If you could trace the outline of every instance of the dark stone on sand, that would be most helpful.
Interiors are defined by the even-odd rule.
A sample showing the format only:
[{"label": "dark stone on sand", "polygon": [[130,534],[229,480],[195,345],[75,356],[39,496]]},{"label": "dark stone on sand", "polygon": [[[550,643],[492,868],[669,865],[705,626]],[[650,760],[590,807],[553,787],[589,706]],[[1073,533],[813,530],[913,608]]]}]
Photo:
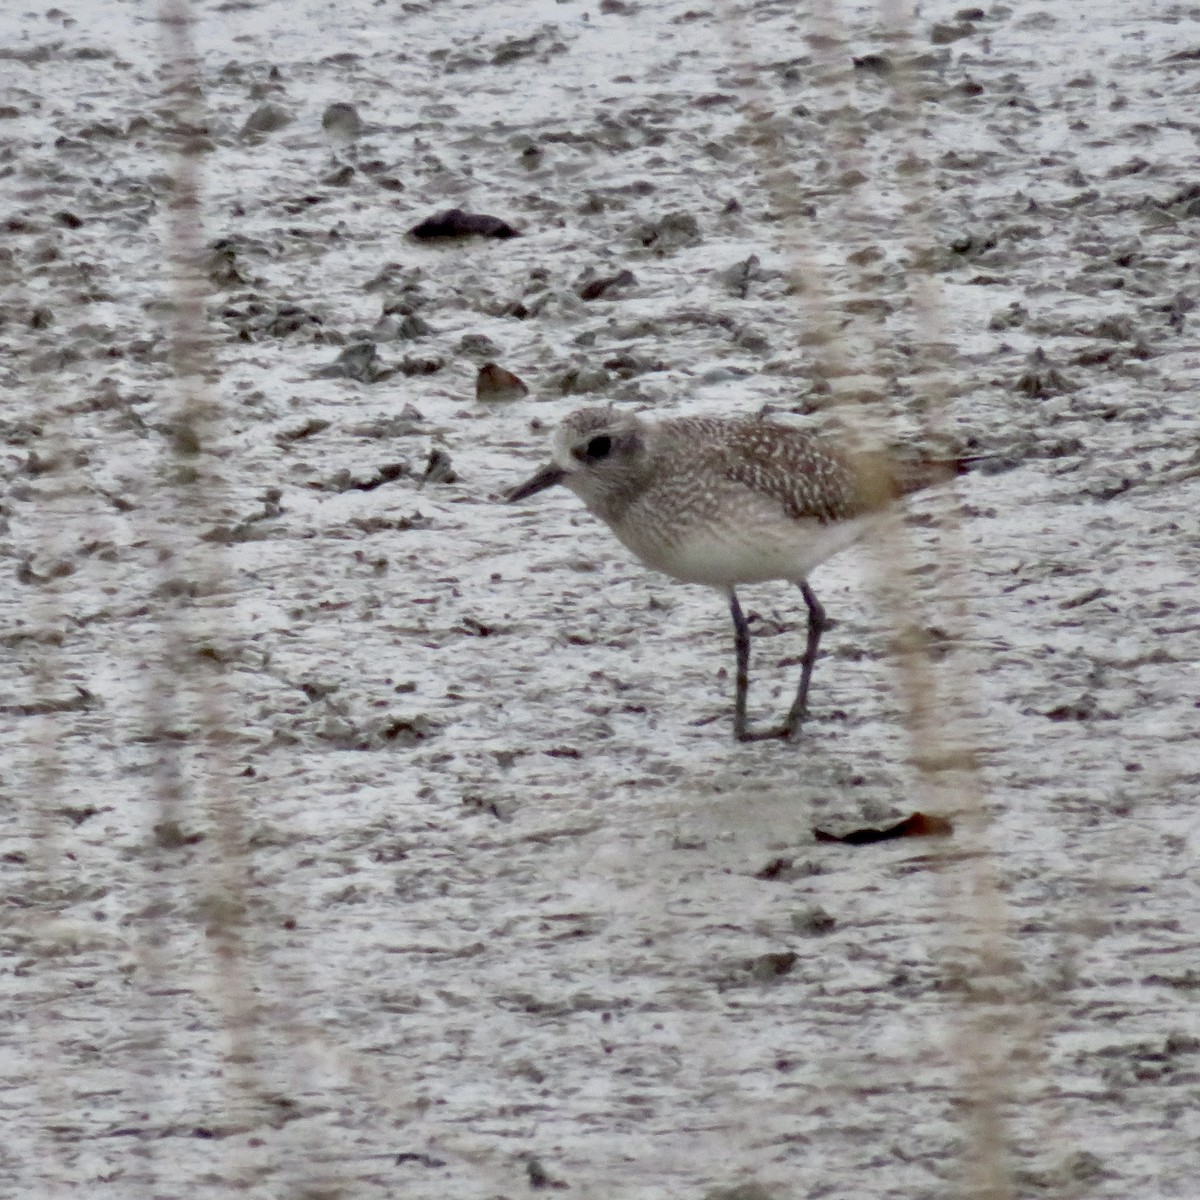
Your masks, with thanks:
[{"label": "dark stone on sand", "polygon": [[738,331],[734,337],[734,344],[750,353],[761,354],[769,353],[770,347],[770,341],[761,331],[749,327]]},{"label": "dark stone on sand", "polygon": [[240,133],[244,136],[264,135],[279,131],[291,123],[294,119],[291,113],[281,105],[270,102],[264,102],[247,118]]},{"label": "dark stone on sand", "polygon": [[1076,390],[1076,385],[1053,364],[1043,350],[1039,347],[1030,354],[1026,371],[1016,380],[1015,389],[1033,399],[1042,399]]},{"label": "dark stone on sand", "polygon": [[940,22],[932,26],[930,33],[930,40],[933,45],[947,45],[955,41],[973,35],[976,29],[970,22],[963,22],[955,25]]},{"label": "dark stone on sand", "polygon": [[406,461],[383,464],[370,476],[364,479],[356,478],[349,469],[344,468],[334,473],[329,480],[322,482],[313,482],[308,485],[315,490],[338,493],[353,491],[368,492],[411,474],[410,464]]},{"label": "dark stone on sand", "polygon": [[640,244],[659,253],[668,253],[685,246],[695,244],[701,240],[701,232],[699,224],[694,214],[678,211],[665,214],[659,219],[642,223],[634,229],[633,236]]},{"label": "dark stone on sand", "polygon": [[362,120],[354,105],[346,102],[334,102],[327,106],[322,116],[322,129],[333,139],[343,142],[353,141],[363,133],[364,127]]},{"label": "dark stone on sand", "polygon": [[401,411],[367,421],[352,427],[350,431],[354,436],[372,439],[391,439],[424,433],[425,419],[422,413],[411,404],[405,404]]},{"label": "dark stone on sand", "polygon": [[704,1194],[703,1200],[778,1200],[776,1194],[756,1182],[751,1182],[729,1187],[722,1187],[710,1190]]},{"label": "dark stone on sand", "polygon": [[428,455],[425,470],[419,482],[419,488],[428,483],[437,484],[449,484],[457,481],[458,477],[452,466],[450,455],[444,450],[438,447],[432,447]]},{"label": "dark stone on sand", "polygon": [[864,55],[853,57],[852,62],[855,69],[876,74],[881,76],[891,74],[894,68],[891,60],[885,55],[878,53],[869,53]]},{"label": "dark stone on sand", "polygon": [[425,375],[432,374],[444,368],[445,362],[439,357],[416,357],[406,356],[400,363],[400,371],[404,376]]},{"label": "dark stone on sand", "polygon": [[797,953],[792,951],[766,953],[758,956],[746,964],[752,978],[760,983],[784,976],[790,972],[798,959]]},{"label": "dark stone on sand", "polygon": [[836,927],[836,919],[821,907],[815,905],[792,914],[791,923],[792,927],[796,932],[812,936],[826,935]]},{"label": "dark stone on sand", "polygon": [[579,365],[568,368],[559,378],[558,386],[562,395],[578,395],[605,391],[611,385],[611,375],[601,367]]},{"label": "dark stone on sand", "polygon": [[566,45],[560,41],[547,42],[544,31],[525,37],[509,38],[494,49],[492,56],[492,66],[503,66],[538,54],[543,62],[550,56],[566,53]]},{"label": "dark stone on sand", "polygon": [[581,286],[578,293],[581,299],[588,301],[604,298],[614,291],[636,285],[637,281],[633,273],[626,268],[614,275],[592,280]]},{"label": "dark stone on sand", "polygon": [[650,372],[664,371],[668,369],[668,365],[665,361],[646,355],[635,354],[627,351],[622,351],[603,361],[602,366],[608,371],[612,372],[621,379],[627,379]]},{"label": "dark stone on sand", "polygon": [[483,214],[468,213],[460,209],[450,209],[427,218],[409,230],[411,236],[422,240],[462,238],[472,236],[490,237],[504,239],[521,236],[519,231],[500,218]]},{"label": "dark stone on sand", "polygon": [[521,399],[528,394],[528,386],[517,375],[493,362],[487,362],[479,371],[476,381],[476,399],[480,401],[503,402]]},{"label": "dark stone on sand", "polygon": [[231,240],[221,239],[210,245],[210,252],[205,265],[205,271],[209,279],[219,286],[229,287],[243,285],[249,281],[239,268],[237,257],[237,247]]},{"label": "dark stone on sand", "polygon": [[528,1177],[528,1183],[531,1190],[566,1190],[569,1186],[565,1181],[552,1177],[541,1162],[532,1154],[527,1154],[525,1164]]},{"label": "dark stone on sand", "polygon": [[414,340],[431,334],[434,329],[421,317],[415,313],[408,313],[401,318],[395,330],[395,336],[401,340]]},{"label": "dark stone on sand", "polygon": [[751,281],[760,276],[761,263],[757,255],[752,255],[745,259],[732,265],[721,272],[718,277],[728,291],[739,299],[745,299],[749,293]]},{"label": "dark stone on sand", "polygon": [[494,341],[485,334],[473,332],[462,335],[457,346],[457,353],[463,356],[489,361],[498,356],[499,350]]},{"label": "dark stone on sand", "polygon": [[347,378],[366,383],[372,383],[386,378],[394,373],[394,369],[383,366],[379,359],[376,347],[372,342],[359,342],[346,347],[333,363],[316,371],[315,378]]}]

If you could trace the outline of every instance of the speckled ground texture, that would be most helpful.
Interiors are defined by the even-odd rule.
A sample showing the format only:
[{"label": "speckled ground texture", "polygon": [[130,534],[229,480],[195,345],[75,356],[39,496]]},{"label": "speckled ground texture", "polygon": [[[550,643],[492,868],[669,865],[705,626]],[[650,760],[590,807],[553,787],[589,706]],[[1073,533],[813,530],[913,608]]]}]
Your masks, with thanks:
[{"label": "speckled ground texture", "polygon": [[[171,44],[151,4],[66,2],[60,10],[6,5],[0,19],[0,455],[3,465],[0,871],[0,1195],[21,1197],[491,1200],[543,1191],[608,1200],[1020,1197],[1194,1198],[1200,1191],[1200,886],[1195,869],[1200,805],[1200,441],[1197,437],[1200,8],[1154,0],[837,8],[813,21],[794,3],[239,0],[195,5],[198,90],[163,65]],[[736,745],[730,735],[732,635],[722,598],[645,571],[562,489],[510,507],[496,498],[542,461],[548,430],[575,406],[608,400],[654,413],[758,413],[912,446],[950,443],[991,457],[989,467],[913,504],[899,540],[831,560],[811,580],[832,615],[800,743]],[[754,717],[782,715],[805,633],[799,594],[783,585],[745,589],[755,637]],[[190,409],[172,376],[172,313],[182,311],[171,218],[191,166],[200,186],[204,321]],[[813,842],[812,830],[880,824],[918,808],[952,812],[955,837],[854,848]],[[405,230],[449,206],[503,217],[522,237],[418,243]],[[895,666],[893,610],[912,613],[936,652],[915,692]],[[477,400],[476,373],[491,360],[522,377],[529,395]],[[332,103],[355,105],[362,130],[322,126]],[[881,575],[910,599],[881,603]]]}]

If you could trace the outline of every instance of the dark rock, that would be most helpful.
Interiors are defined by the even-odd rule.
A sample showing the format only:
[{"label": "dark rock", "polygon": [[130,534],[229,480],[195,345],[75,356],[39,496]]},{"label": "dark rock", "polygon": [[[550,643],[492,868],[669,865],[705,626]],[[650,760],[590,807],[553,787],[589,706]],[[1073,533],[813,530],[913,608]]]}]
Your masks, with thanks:
[{"label": "dark rock", "polygon": [[221,317],[236,330],[240,340],[254,342],[266,337],[281,338],[298,333],[306,335],[308,340],[318,342],[329,340],[322,319],[297,305],[289,303],[272,303],[256,297],[227,305],[221,311]]},{"label": "dark rock", "polygon": [[425,375],[432,374],[444,368],[446,362],[438,356],[424,357],[406,356],[400,363],[399,370],[404,376]]},{"label": "dark rock", "polygon": [[1043,350],[1039,347],[1030,354],[1028,369],[1017,379],[1015,389],[1032,398],[1041,399],[1075,390],[1076,385],[1051,363]]},{"label": "dark rock", "polygon": [[547,34],[553,32],[551,27],[529,36],[518,38],[510,38],[498,45],[493,52],[492,65],[503,66],[540,53],[543,60],[550,56],[566,52],[566,46],[560,41],[548,41]]},{"label": "dark rock", "polygon": [[476,399],[480,401],[499,402],[515,401],[527,395],[529,391],[528,386],[515,374],[493,362],[487,362],[480,370],[477,376],[475,389]]},{"label": "dark rock", "polygon": [[322,128],[331,139],[344,144],[356,140],[364,132],[364,124],[354,105],[346,102],[334,102],[327,106],[322,116]]},{"label": "dark rock", "polygon": [[72,712],[89,711],[102,706],[101,700],[86,688],[75,684],[75,695],[59,699],[43,699],[22,703],[0,705],[0,712],[20,716],[40,716]]},{"label": "dark rock", "polygon": [[580,287],[578,293],[581,299],[588,301],[604,298],[611,298],[611,293],[634,286],[637,282],[636,278],[630,270],[624,269],[613,275],[591,280]]},{"label": "dark rock", "polygon": [[864,55],[853,57],[852,62],[855,69],[881,76],[890,75],[894,69],[893,63],[886,55],[878,53],[869,53]]},{"label": "dark rock", "polygon": [[300,426],[294,429],[281,431],[274,436],[277,444],[284,445],[306,439],[329,428],[331,422],[327,419],[314,417],[307,420]]},{"label": "dark rock", "polygon": [[209,279],[220,287],[244,286],[249,281],[238,266],[236,243],[227,239],[221,239],[211,245],[209,255],[204,268]]},{"label": "dark rock", "polygon": [[315,372],[315,378],[347,378],[366,383],[373,383],[387,378],[394,373],[394,368],[385,368],[380,361],[376,347],[372,342],[358,342],[345,348],[333,363]]},{"label": "dark rock", "polygon": [[746,965],[751,977],[759,982],[767,982],[790,973],[798,958],[797,953],[790,951],[769,952],[749,961]]},{"label": "dark rock", "polygon": [[585,394],[607,390],[611,380],[609,374],[601,367],[590,367],[581,365],[568,368],[560,377],[557,384],[562,395]]},{"label": "dark rock", "polygon": [[479,236],[505,239],[520,236],[518,231],[502,219],[488,215],[469,213],[459,209],[450,209],[427,218],[409,230],[410,235],[421,240],[462,238],[472,236]]},{"label": "dark rock", "polygon": [[495,344],[487,335],[476,333],[465,334],[460,340],[457,349],[458,353],[462,355],[476,358],[493,359],[498,353],[498,348]]},{"label": "dark rock", "polygon": [[526,1168],[530,1190],[564,1190],[570,1186],[564,1181],[554,1178],[548,1173],[540,1161],[530,1153],[526,1158]]},{"label": "dark rock", "polygon": [[385,464],[378,468],[373,475],[365,479],[356,479],[348,469],[337,471],[326,483],[315,482],[308,485],[315,490],[341,493],[351,491],[370,492],[385,484],[407,476],[411,473],[410,464],[406,461]]},{"label": "dark rock", "polygon": [[729,292],[739,298],[744,299],[748,294],[751,282],[760,275],[760,261],[757,255],[751,255],[746,259],[736,263],[719,273],[719,278],[721,282]]},{"label": "dark rock", "polygon": [[628,379],[645,373],[668,370],[668,364],[663,360],[627,352],[619,352],[604,361],[603,365],[605,369],[614,373],[621,379]]},{"label": "dark rock", "polygon": [[[414,298],[419,291],[422,277],[422,273],[419,268],[410,268],[397,263],[387,263],[369,280],[363,286],[363,290],[369,292],[381,291],[400,294],[409,306],[403,311],[412,311]],[[387,305],[394,303],[390,298],[384,307],[384,312],[395,311]]]},{"label": "dark rock", "polygon": [[401,340],[415,340],[422,337],[427,336],[433,332],[432,327],[421,317],[415,313],[410,313],[402,317],[395,329],[395,336]]},{"label": "dark rock", "polygon": [[964,22],[954,25],[939,23],[934,24],[930,31],[930,40],[933,45],[947,45],[953,42],[972,35],[975,31],[975,26],[968,22]]},{"label": "dark rock", "polygon": [[777,1196],[762,1185],[755,1182],[751,1182],[733,1186],[712,1189],[705,1193],[703,1200],[777,1200]]},{"label": "dark rock", "polygon": [[261,136],[276,132],[284,128],[294,120],[292,113],[282,106],[273,102],[264,102],[247,119],[241,130],[241,136]]},{"label": "dark rock", "polygon": [[402,437],[424,432],[425,417],[413,406],[407,403],[400,413],[368,421],[355,426],[349,431],[355,436],[376,439]]},{"label": "dark rock", "polygon": [[419,487],[423,487],[426,483],[447,484],[456,482],[458,478],[452,467],[450,456],[446,451],[437,447],[430,449],[425,470],[419,482]]},{"label": "dark rock", "polygon": [[764,334],[754,328],[744,328],[736,333],[733,340],[735,345],[751,353],[758,354],[767,354],[770,350],[770,342]]},{"label": "dark rock", "polygon": [[836,919],[821,907],[813,906],[802,911],[793,914],[791,920],[792,928],[797,932],[807,934],[811,936],[820,936],[830,932],[836,927]]},{"label": "dark rock", "polygon": [[702,240],[699,224],[694,214],[683,212],[667,213],[656,221],[643,223],[634,229],[633,236],[641,245],[661,253],[667,253],[688,245],[694,244]]},{"label": "dark rock", "polygon": [[177,820],[169,819],[155,824],[152,828],[156,845],[162,849],[177,849],[196,844],[204,840],[206,834],[196,831],[187,831]]}]

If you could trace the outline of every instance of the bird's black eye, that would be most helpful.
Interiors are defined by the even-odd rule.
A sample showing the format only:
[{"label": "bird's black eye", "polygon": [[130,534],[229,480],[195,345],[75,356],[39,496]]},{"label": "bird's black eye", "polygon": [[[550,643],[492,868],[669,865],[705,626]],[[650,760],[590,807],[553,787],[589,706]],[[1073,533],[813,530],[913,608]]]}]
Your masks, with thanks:
[{"label": "bird's black eye", "polygon": [[598,435],[589,440],[585,449],[585,455],[588,460],[595,461],[603,460],[610,454],[612,447],[612,438],[607,435]]}]

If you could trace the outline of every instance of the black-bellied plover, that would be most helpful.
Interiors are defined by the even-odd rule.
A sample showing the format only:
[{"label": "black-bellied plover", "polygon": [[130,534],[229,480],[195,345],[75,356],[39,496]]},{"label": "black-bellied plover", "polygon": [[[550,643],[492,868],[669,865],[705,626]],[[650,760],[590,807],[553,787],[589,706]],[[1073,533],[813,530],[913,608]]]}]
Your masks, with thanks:
[{"label": "black-bellied plover", "polygon": [[[734,627],[737,661],[734,735],[743,742],[796,735],[805,716],[810,680],[826,615],[806,579],[816,566],[860,537],[873,517],[901,497],[953,476],[963,468],[956,462],[905,461],[877,455],[853,457],[826,440],[790,426],[754,418],[679,417],[655,421],[594,406],[567,416],[553,437],[551,462],[506,495],[507,502],[518,502],[560,482],[574,492],[644,564],[682,581],[714,586],[727,596]],[[736,585],[785,580],[799,586],[808,610],[808,636],[797,693],[782,725],[768,730],[750,731],[746,716],[750,644],[748,624],[737,598]]]}]

